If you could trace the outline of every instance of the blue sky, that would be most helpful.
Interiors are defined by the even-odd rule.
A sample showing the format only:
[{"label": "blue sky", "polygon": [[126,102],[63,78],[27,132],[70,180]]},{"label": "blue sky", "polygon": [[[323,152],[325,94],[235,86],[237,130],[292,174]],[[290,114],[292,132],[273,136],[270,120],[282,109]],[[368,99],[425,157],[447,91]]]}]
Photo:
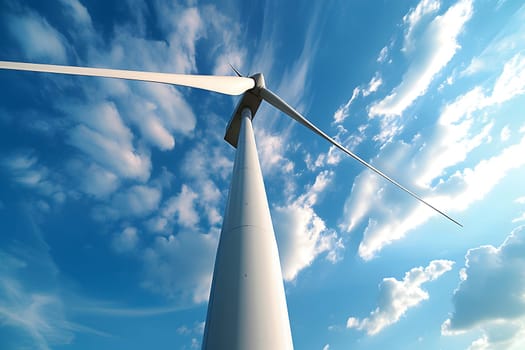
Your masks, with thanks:
[{"label": "blue sky", "polygon": [[[525,345],[525,138],[525,5],[518,0],[327,1],[323,2],[159,1],[3,1],[0,6],[0,60],[6,60],[180,73],[231,75],[230,63],[245,74],[264,73],[267,86],[337,140],[464,224],[462,229],[431,211],[269,106],[263,104],[253,123],[280,253],[294,344],[297,349],[522,349]],[[238,98],[171,86],[97,78],[0,71],[0,348],[5,349],[145,349],[191,349],[200,347],[213,266],[235,151],[221,138]]]}]

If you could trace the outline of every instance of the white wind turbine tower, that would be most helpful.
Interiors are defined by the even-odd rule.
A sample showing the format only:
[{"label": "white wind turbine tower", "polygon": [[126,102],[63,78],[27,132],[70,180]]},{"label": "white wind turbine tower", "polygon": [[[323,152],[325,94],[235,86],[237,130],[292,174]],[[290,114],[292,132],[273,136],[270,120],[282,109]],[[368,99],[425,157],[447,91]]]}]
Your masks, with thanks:
[{"label": "white wind turbine tower", "polygon": [[264,100],[309,129],[369,169],[440,214],[461,227],[461,224],[433,206],[343,146],[318,128],[266,87],[263,75],[258,73],[250,77],[243,77],[236,70],[237,76],[216,76],[190,75],[52,65],[0,61],[0,69],[20,70],[136,80],[170,84],[197,88],[232,95],[243,95],[236,108],[226,130],[225,140],[237,149],[229,195],[216,258],[202,348],[207,350],[216,349],[238,350],[242,349],[269,350],[292,349],[293,345],[278,252],[252,128],[252,120],[260,104]]}]

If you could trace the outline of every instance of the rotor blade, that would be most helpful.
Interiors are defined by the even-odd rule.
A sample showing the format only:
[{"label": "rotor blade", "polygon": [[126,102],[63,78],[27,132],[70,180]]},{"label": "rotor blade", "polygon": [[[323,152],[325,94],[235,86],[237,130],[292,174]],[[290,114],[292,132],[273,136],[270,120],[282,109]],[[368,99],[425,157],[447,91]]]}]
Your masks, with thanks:
[{"label": "rotor blade", "polygon": [[162,83],[177,85],[202,89],[230,95],[239,95],[252,88],[256,85],[253,79],[244,77],[224,76],[196,75],[190,75],[166,73],[158,73],[138,71],[123,70],[69,66],[15,62],[0,61],[0,69],[31,71],[53,73],[114,78]]},{"label": "rotor blade", "polygon": [[463,225],[421,198],[417,195],[367,162],[343,146],[325,133],[319,129],[298,112],[290,106],[278,96],[266,88],[260,88],[260,96],[265,100],[275,107],[280,110],[328,141],[345,153],[359,162],[363,165],[393,184],[419,201],[423,203],[448,219],[463,228]]},{"label": "rotor blade", "polygon": [[243,77],[243,75],[231,64],[229,64],[231,68],[236,74],[239,77]]}]

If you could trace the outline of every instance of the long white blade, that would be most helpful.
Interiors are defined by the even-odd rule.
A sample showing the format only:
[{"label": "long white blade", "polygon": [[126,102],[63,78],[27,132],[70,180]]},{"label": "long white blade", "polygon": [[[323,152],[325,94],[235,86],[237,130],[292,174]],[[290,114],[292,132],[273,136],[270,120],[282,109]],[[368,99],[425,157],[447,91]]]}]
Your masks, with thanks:
[{"label": "long white blade", "polygon": [[343,146],[325,133],[319,129],[298,112],[290,106],[278,96],[266,88],[261,88],[259,93],[261,97],[275,107],[280,110],[328,141],[345,153],[359,162],[363,165],[393,184],[419,201],[423,203],[448,219],[458,225],[462,227],[462,224],[452,218],[448,215],[427,202],[411,191],[364,160]]},{"label": "long white blade", "polygon": [[252,88],[256,85],[253,79],[244,77],[224,76],[196,75],[191,75],[164,73],[158,73],[138,71],[123,70],[69,66],[15,62],[0,61],[0,69],[18,70],[78,75],[126,79],[171,84],[196,88],[207,90],[230,95],[239,95]]}]

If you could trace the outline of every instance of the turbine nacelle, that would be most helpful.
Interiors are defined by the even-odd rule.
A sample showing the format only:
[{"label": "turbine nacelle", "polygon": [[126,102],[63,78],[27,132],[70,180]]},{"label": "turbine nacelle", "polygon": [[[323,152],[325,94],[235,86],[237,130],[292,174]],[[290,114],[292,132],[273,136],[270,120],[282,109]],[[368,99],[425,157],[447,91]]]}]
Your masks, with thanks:
[{"label": "turbine nacelle", "polygon": [[254,117],[263,99],[260,95],[261,90],[266,88],[264,77],[263,73],[257,73],[249,77],[255,81],[255,86],[251,89],[245,92],[237,105],[227,126],[224,138],[229,144],[236,148],[237,146],[242,117],[242,110],[248,107],[251,111],[252,118]]}]

